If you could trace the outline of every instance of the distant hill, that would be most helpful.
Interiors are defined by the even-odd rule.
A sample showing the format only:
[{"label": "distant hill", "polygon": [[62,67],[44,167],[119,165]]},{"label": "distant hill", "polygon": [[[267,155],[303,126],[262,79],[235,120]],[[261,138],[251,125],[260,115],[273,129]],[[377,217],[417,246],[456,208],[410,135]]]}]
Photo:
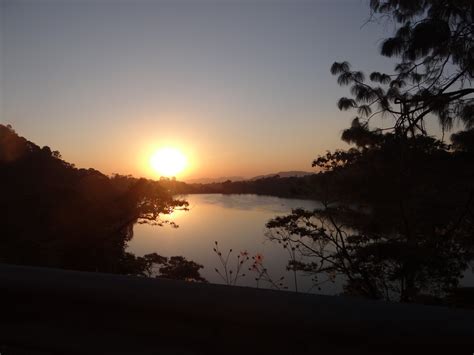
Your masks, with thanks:
[{"label": "distant hill", "polygon": [[264,178],[274,177],[278,176],[282,178],[291,177],[301,177],[313,174],[315,173],[313,172],[297,171],[286,171],[282,172],[274,173],[269,174],[256,176],[251,178],[245,178],[241,176],[232,176],[213,178],[205,178],[191,179],[185,180],[186,183],[191,184],[205,184],[222,183],[229,180],[233,182],[242,181],[252,181]]},{"label": "distant hill", "polygon": [[275,177],[278,176],[282,178],[293,177],[301,177],[314,174],[314,172],[298,171],[283,171],[285,172],[280,172],[272,174],[262,175],[256,176],[248,180],[252,181],[260,179],[265,178]]},{"label": "distant hill", "polygon": [[205,178],[191,179],[185,180],[186,183],[191,184],[202,184],[221,183],[229,180],[232,181],[240,181],[247,180],[243,177],[239,176],[229,176],[229,177],[209,178]]}]

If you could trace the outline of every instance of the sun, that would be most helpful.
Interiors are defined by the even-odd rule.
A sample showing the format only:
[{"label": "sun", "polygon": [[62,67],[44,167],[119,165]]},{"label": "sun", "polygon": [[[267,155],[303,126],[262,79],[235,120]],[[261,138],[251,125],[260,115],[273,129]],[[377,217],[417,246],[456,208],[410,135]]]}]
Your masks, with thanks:
[{"label": "sun", "polygon": [[167,147],[159,150],[152,154],[150,158],[150,164],[154,171],[155,171],[162,176],[169,177],[175,176],[181,172],[186,168],[187,162],[186,156],[177,149]]}]

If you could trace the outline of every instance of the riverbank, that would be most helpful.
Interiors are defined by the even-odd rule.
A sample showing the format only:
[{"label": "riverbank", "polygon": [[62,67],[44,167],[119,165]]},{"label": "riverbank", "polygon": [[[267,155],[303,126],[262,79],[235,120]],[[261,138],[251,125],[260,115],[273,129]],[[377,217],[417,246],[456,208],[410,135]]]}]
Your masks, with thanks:
[{"label": "riverbank", "polygon": [[163,178],[158,182],[172,193],[177,195],[198,194],[253,194],[263,196],[269,196],[287,198],[321,200],[322,195],[320,177],[317,173],[312,175],[289,177],[281,177],[277,176],[265,177],[254,180],[230,181],[207,183],[187,183],[170,179]]}]

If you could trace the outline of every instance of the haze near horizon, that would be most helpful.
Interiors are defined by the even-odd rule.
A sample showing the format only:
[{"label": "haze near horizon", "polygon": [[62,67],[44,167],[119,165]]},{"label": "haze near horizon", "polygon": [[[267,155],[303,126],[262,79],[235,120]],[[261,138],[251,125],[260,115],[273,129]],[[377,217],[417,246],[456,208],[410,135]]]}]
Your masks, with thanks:
[{"label": "haze near horizon", "polygon": [[362,69],[387,69],[387,60],[376,55],[380,39],[384,37],[384,26],[366,22],[369,16],[368,1],[174,1],[117,1],[8,1],[1,1],[0,37],[1,41],[0,123],[12,125],[18,133],[37,143],[60,151],[64,159],[84,168],[92,167],[108,174],[117,173],[156,178],[161,174],[150,164],[150,158],[160,149],[173,148],[186,157],[187,163],[175,176],[180,179],[213,178],[224,176],[241,176],[245,178],[288,170],[311,170],[311,161],[317,154],[346,145],[338,138],[353,116],[337,111],[336,102],[342,91],[328,71],[333,61],[348,59]]}]

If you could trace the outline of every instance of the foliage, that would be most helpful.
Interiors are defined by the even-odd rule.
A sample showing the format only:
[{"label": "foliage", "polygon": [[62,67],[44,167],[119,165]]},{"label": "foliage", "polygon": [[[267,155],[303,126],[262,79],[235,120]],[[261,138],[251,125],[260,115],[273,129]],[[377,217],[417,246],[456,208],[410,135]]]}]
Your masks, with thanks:
[{"label": "foliage", "polygon": [[[278,280],[274,280],[269,273],[267,268],[265,267],[263,262],[264,258],[262,254],[257,253],[255,256],[252,256],[252,264],[249,270],[255,272],[256,274],[255,280],[257,284],[257,289],[262,281],[267,284],[272,288],[278,290],[283,289],[288,289],[288,287],[283,285],[284,277],[285,276],[281,276]],[[296,278],[295,279],[295,292],[298,292]]]},{"label": "foliage", "polygon": [[161,278],[199,282],[208,282],[200,275],[199,271],[203,266],[192,261],[187,260],[185,257],[179,256],[173,256],[169,258],[161,256],[155,253],[147,254],[142,258],[146,261],[145,275],[151,277],[153,276]]},{"label": "foliage", "polygon": [[[410,302],[445,296],[455,290],[463,273],[474,258],[474,157],[472,128],[474,123],[472,82],[474,70],[473,7],[471,1],[457,0],[446,1],[426,0],[412,1],[390,0],[371,0],[372,18],[393,20],[397,28],[395,34],[382,43],[381,55],[400,59],[393,74],[372,72],[367,80],[363,72],[351,70],[349,62],[335,62],[330,70],[341,86],[350,86],[351,97],[342,97],[337,104],[339,110],[356,110],[358,115],[342,136],[343,140],[357,147],[344,151],[330,152],[315,159],[312,165],[324,171],[319,175],[320,193],[325,208],[310,211],[298,209],[288,215],[272,219],[267,225],[269,238],[298,253],[298,261],[290,257],[289,264],[299,270],[319,277],[317,283],[334,281],[337,276],[347,280],[343,292],[373,298],[395,299]],[[452,146],[428,135],[425,120],[437,117],[443,131],[451,129],[457,120],[468,130],[452,134]],[[391,117],[394,124],[388,127],[372,129],[369,125],[373,119]]]},{"label": "foliage", "polygon": [[200,183],[166,182],[166,187],[170,186],[171,191],[178,194],[197,194],[201,193],[205,194],[210,193],[233,194],[253,194],[294,198],[308,198],[313,197],[314,187],[317,183],[317,178],[316,174],[312,174],[305,176],[283,177],[277,176],[265,177],[253,180],[216,182],[204,184]]},{"label": "foliage", "polygon": [[388,128],[400,134],[413,136],[427,133],[425,122],[428,117],[432,116],[437,118],[443,129],[451,129],[457,119],[468,129],[474,126],[474,89],[470,87],[474,74],[474,35],[473,26],[474,8],[471,1],[462,0],[439,1],[435,0],[402,1],[398,0],[371,0],[372,18],[387,19],[393,20],[397,28],[393,37],[385,39],[381,46],[381,55],[398,58],[394,73],[372,72],[369,76],[370,84],[361,71],[352,71],[349,62],[335,62],[331,68],[331,73],[338,76],[338,84],[345,86],[349,85],[353,98],[342,98],[337,102],[340,110],[356,109],[358,115],[350,129],[343,134],[343,139],[364,147],[367,141],[357,139],[367,135],[368,124],[374,116],[393,117],[394,125]]},{"label": "foliage", "polygon": [[474,129],[470,129],[470,130],[463,131],[456,133],[452,134],[451,138],[453,145],[454,148],[458,151],[470,153],[474,153]]},{"label": "foliage", "polygon": [[[304,258],[292,263],[295,268],[304,272],[315,275],[317,287],[326,282],[332,282],[339,276],[346,279],[345,294],[354,294],[376,299],[381,298],[389,300],[414,301],[423,293],[433,296],[443,296],[458,285],[459,278],[473,256],[472,243],[470,249],[466,248],[460,226],[455,227],[448,233],[444,230],[439,230],[428,236],[417,236],[412,238],[400,233],[380,233],[370,225],[371,219],[369,215],[342,207],[332,208],[327,206],[322,210],[306,211],[299,209],[293,210],[290,215],[275,218],[267,223],[270,240],[276,241],[294,249]],[[356,230],[347,227],[355,225],[360,229]],[[472,229],[472,220],[468,222]]]},{"label": "foliage", "polygon": [[217,241],[215,241],[215,246],[213,249],[214,253],[218,256],[222,269],[215,268],[216,273],[219,275],[225,284],[235,286],[239,280],[247,275],[243,271],[246,264],[252,260],[251,265],[248,269],[250,271],[256,273],[255,279],[258,289],[260,282],[266,282],[271,288],[278,289],[288,289],[283,284],[284,276],[280,277],[276,282],[269,274],[263,263],[264,255],[258,253],[250,258],[248,251],[242,251],[236,255],[236,262],[234,270],[232,267],[230,257],[234,250],[230,249],[225,256],[221,252]]},{"label": "foliage", "polygon": [[215,268],[216,273],[218,274],[227,285],[236,285],[238,280],[247,275],[243,272],[243,268],[250,258],[247,251],[241,251],[236,257],[236,262],[235,269],[232,269],[229,264],[229,259],[233,251],[234,250],[230,249],[225,257],[219,249],[218,243],[219,242],[215,241],[215,246],[213,249],[214,253],[218,256],[220,263],[224,271],[221,271],[217,268]]},{"label": "foliage", "polygon": [[289,264],[300,271],[314,275],[317,279],[316,286],[335,280],[336,275],[346,280],[345,292],[373,298],[396,299],[404,301],[417,301],[424,293],[433,297],[442,297],[456,287],[462,274],[474,257],[474,156],[467,152],[451,152],[448,146],[433,138],[420,135],[413,137],[405,137],[392,133],[382,134],[377,143],[360,150],[330,153],[316,159],[313,165],[325,169],[325,173],[321,174],[321,181],[325,181],[327,193],[322,195],[325,207],[314,211],[294,210],[290,215],[275,218],[267,223],[269,238],[297,252],[301,261],[296,262],[290,257]]},{"label": "foliage", "polygon": [[0,125],[0,224],[2,228],[0,235],[0,258],[2,262],[56,267],[72,269],[130,274],[144,274],[150,261],[126,252],[127,243],[133,236],[133,225],[138,221],[163,225],[162,216],[170,213],[176,208],[186,208],[187,202],[176,199],[158,183],[149,180],[117,175],[109,178],[95,169],[78,169],[61,159],[59,152],[53,152],[47,147],[41,148],[16,134],[11,127]]}]

